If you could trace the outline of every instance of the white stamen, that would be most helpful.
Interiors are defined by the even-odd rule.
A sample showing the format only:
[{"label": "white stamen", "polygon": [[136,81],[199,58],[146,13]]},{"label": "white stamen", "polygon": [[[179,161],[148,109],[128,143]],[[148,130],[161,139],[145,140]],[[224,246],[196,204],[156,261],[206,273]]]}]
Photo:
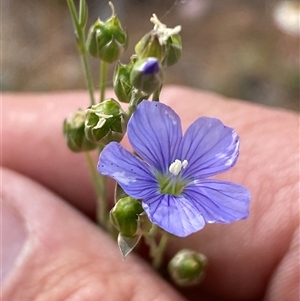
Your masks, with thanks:
[{"label": "white stamen", "polygon": [[167,28],[167,26],[161,22],[159,20],[156,15],[157,14],[153,14],[153,15],[150,19],[150,20],[154,25],[154,29],[157,33],[158,35],[159,43],[162,45],[166,44],[167,41],[169,37],[175,34],[178,34],[181,30],[181,26],[179,25],[173,28]]},{"label": "white stamen", "polygon": [[178,175],[181,170],[181,169],[185,169],[187,167],[188,163],[188,161],[187,160],[183,160],[182,163],[179,159],[175,159],[175,161],[170,165],[169,169],[170,173],[171,173],[176,176]]},{"label": "white stamen", "polygon": [[188,161],[187,160],[183,160],[182,164],[182,168],[185,169],[187,167],[188,163]]},{"label": "white stamen", "polygon": [[103,127],[106,122],[106,119],[104,118],[99,118],[99,120],[97,124],[94,128],[95,129],[99,129]]}]

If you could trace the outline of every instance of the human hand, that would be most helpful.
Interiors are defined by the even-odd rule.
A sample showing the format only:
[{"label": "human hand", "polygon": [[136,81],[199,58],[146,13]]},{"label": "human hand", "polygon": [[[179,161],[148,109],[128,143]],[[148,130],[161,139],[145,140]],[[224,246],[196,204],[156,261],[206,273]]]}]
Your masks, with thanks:
[{"label": "human hand", "polygon": [[167,255],[171,256],[182,247],[188,247],[205,254],[209,261],[206,279],[198,286],[178,291],[155,274],[150,267],[135,255],[130,255],[124,262],[121,258],[117,245],[90,220],[85,217],[95,215],[95,201],[84,155],[71,153],[66,146],[62,134],[62,121],[69,114],[88,103],[87,95],[82,93],[62,93],[45,95],[3,95],[2,165],[6,167],[2,171],[2,246],[3,300],[103,300],[107,301],[144,300],[208,300],[296,300],[299,293],[299,179],[298,175],[299,159],[298,129],[299,116],[294,113],[224,99],[216,95],[183,88],[165,87],[160,98],[181,116],[184,129],[194,120],[201,115],[216,117],[229,126],[235,128],[241,138],[240,157],[235,167],[220,177],[245,185],[251,191],[252,199],[249,219],[227,225],[206,225],[203,230],[184,239],[176,239],[170,247]]}]

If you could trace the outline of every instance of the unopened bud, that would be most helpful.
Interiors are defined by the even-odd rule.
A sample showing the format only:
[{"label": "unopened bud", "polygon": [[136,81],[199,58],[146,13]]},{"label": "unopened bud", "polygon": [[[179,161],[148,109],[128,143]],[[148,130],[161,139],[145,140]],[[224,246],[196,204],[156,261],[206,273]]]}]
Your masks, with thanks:
[{"label": "unopened bud", "polygon": [[127,197],[123,198],[118,201],[110,212],[110,215],[112,223],[124,237],[132,237],[136,235],[139,228],[139,215],[144,211],[140,202],[131,197]]},{"label": "unopened bud", "polygon": [[129,103],[132,95],[133,90],[133,86],[130,82],[130,75],[133,67],[133,63],[130,63],[126,65],[119,62],[118,62],[115,69],[113,79],[113,83],[114,91],[119,101],[127,103]]},{"label": "unopened bud", "polygon": [[87,109],[87,114],[85,122],[85,133],[87,138],[91,141],[98,144],[107,144],[112,141],[121,141],[125,133],[123,115],[123,111],[118,102],[111,98],[112,99],[107,99],[99,104],[93,105]]},{"label": "unopened bud", "polygon": [[204,276],[205,272],[205,268],[207,264],[207,259],[204,255],[188,249],[183,249],[176,254],[168,264],[168,270],[170,275],[172,279],[177,285],[182,286],[189,286],[194,285],[200,283]]},{"label": "unopened bud", "polygon": [[75,114],[65,119],[63,125],[63,130],[64,136],[68,146],[71,150],[75,152],[88,151],[96,148],[98,146],[86,138],[85,131],[85,124],[86,112],[82,110],[78,110]]},{"label": "unopened bud", "polygon": [[160,87],[163,81],[163,76],[162,67],[158,59],[153,57],[140,60],[136,62],[131,73],[130,80],[131,84],[137,89],[146,93],[151,94]]},{"label": "unopened bud", "polygon": [[173,28],[168,28],[165,24],[161,23],[155,14],[149,20],[154,24],[154,28],[150,32],[143,36],[141,40],[137,43],[135,47],[135,51],[139,59],[143,59],[149,57],[155,57],[161,62],[165,61],[164,65],[169,66],[177,62],[180,56],[181,52],[179,48],[181,48],[181,40],[179,34],[181,27],[179,25]]},{"label": "unopened bud", "polygon": [[99,19],[91,26],[87,39],[87,48],[90,54],[95,57],[100,59],[108,63],[111,63],[119,59],[123,53],[126,49],[128,44],[128,40],[126,31],[122,28],[121,24],[117,16],[114,12],[114,8],[110,2],[112,9],[112,15],[107,21],[103,22]]},{"label": "unopened bud", "polygon": [[151,31],[142,37],[140,41],[136,44],[135,49],[136,54],[140,60],[141,59],[142,59],[150,57],[155,57],[159,60],[162,61],[165,55],[166,46],[164,44],[162,45],[160,44],[158,35],[155,32]]}]

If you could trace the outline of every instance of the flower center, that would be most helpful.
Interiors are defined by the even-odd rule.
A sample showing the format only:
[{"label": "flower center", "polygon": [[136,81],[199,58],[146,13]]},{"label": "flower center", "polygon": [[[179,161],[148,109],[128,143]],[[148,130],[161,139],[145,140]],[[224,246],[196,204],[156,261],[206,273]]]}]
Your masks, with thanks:
[{"label": "flower center", "polygon": [[181,169],[185,169],[187,167],[188,163],[188,161],[186,160],[181,161],[177,159],[170,165],[169,170],[173,175],[177,176],[181,170]]},{"label": "flower center", "polygon": [[159,192],[163,194],[176,195],[180,195],[182,192],[186,184],[186,182],[182,180],[181,176],[178,176],[181,170],[186,168],[188,164],[188,160],[185,160],[181,161],[177,159],[170,165],[169,170],[170,173],[166,175],[157,174],[157,179],[159,183]]}]

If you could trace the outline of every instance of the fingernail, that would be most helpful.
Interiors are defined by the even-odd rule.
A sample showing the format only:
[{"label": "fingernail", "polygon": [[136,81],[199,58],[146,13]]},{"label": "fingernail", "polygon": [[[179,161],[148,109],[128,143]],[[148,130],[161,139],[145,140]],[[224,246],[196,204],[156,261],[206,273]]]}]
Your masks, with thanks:
[{"label": "fingernail", "polygon": [[27,234],[24,223],[20,215],[15,209],[11,207],[7,204],[1,200],[1,220],[2,218],[1,226],[2,230],[0,235],[2,244],[1,249],[1,253],[2,267],[0,275],[1,275],[1,284],[12,270],[16,263],[18,257],[26,240]]}]

